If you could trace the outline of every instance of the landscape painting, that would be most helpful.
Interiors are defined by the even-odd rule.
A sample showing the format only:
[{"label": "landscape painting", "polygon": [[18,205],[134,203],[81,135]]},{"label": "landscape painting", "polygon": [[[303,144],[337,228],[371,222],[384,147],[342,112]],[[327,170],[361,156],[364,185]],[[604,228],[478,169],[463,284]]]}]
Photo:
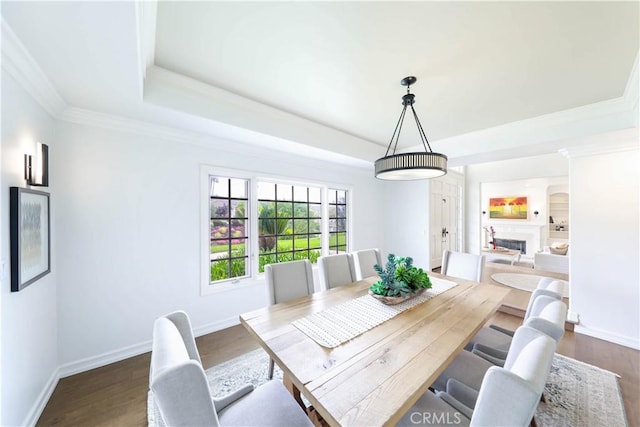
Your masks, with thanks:
[{"label": "landscape painting", "polygon": [[526,220],[528,217],[527,197],[512,197],[490,198],[489,203],[489,211],[491,219],[522,219]]}]

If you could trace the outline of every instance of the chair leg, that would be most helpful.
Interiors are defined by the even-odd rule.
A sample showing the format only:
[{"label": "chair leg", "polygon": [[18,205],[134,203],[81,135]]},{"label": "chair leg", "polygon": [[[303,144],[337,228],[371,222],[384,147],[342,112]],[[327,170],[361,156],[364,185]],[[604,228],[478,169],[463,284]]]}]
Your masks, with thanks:
[{"label": "chair leg", "polygon": [[270,358],[269,361],[268,374],[268,378],[269,380],[273,379],[274,369],[274,363],[273,359]]}]

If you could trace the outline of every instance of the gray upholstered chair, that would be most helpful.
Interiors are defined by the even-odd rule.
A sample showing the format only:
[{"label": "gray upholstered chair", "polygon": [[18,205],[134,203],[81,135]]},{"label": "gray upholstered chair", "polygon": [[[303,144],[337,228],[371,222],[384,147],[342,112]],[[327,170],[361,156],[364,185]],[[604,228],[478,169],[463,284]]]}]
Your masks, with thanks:
[{"label": "gray upholstered chair", "polygon": [[[530,316],[524,321],[524,325],[534,328],[546,334],[559,343],[564,333],[567,314],[567,307],[565,303],[554,297],[543,295],[537,297],[534,301],[531,309]],[[511,338],[507,334],[503,334],[509,339],[502,344],[497,346],[486,345],[480,342],[474,344],[472,351],[476,354],[495,364],[500,365],[506,357],[511,344]]]},{"label": "gray upholstered chair", "polygon": [[344,285],[356,281],[355,269],[354,268],[352,256],[347,253],[339,254],[325,256],[321,256],[318,260],[319,274],[320,281],[324,289],[330,289]]},{"label": "gray upholstered chair", "polygon": [[[275,304],[284,302],[314,293],[314,287],[312,266],[309,260],[300,260],[273,264],[269,264],[265,266],[265,275],[270,303]],[[268,377],[269,379],[273,378],[274,366],[274,362],[271,358],[269,362]]]},{"label": "gray upholstered chair", "polygon": [[467,253],[444,250],[442,258],[441,269],[442,274],[463,279],[481,282],[485,261],[484,255],[476,255]]},{"label": "gray upholstered chair", "polygon": [[[472,351],[464,351],[457,355],[445,370],[435,381],[432,386],[436,390],[445,391],[448,380],[453,379],[461,382],[474,389],[478,390],[488,369],[495,365],[500,366],[506,365],[506,361],[511,353],[513,341],[509,336],[509,346],[504,350],[477,344],[473,347]],[[538,331],[552,338],[557,345],[564,334],[564,324],[568,307],[560,300],[546,296],[539,296],[534,304],[531,315],[525,322],[524,326]]]},{"label": "gray upholstered chair", "polygon": [[[471,350],[477,344],[479,344],[504,351],[508,350],[514,331],[493,325],[481,329],[470,341],[464,349]],[[538,297],[544,296],[560,300],[562,295],[551,289],[563,291],[556,285],[562,282],[548,282],[532,292],[524,317],[525,322],[532,314],[532,310],[534,303]],[[538,305],[538,310],[542,307]]]},{"label": "gray upholstered chair", "polygon": [[544,388],[551,366],[556,345],[554,340],[541,332],[523,325],[515,333],[512,348],[504,367],[493,366],[487,370],[478,392],[455,379],[447,382],[447,391],[434,394],[430,392],[425,393],[397,424],[401,426],[431,425],[512,426],[526,426],[530,425]]},{"label": "gray upholstered chair", "polygon": [[380,253],[378,249],[367,249],[352,252],[353,262],[355,270],[355,274],[356,280],[361,280],[365,278],[378,275],[374,268],[374,265],[379,265],[383,267]]},{"label": "gray upholstered chair", "polygon": [[153,339],[150,373],[150,389],[165,425],[170,426],[219,426],[230,425],[280,426],[289,425],[312,426],[311,422],[302,409],[280,382],[270,381],[254,390],[253,385],[247,385],[221,399],[212,399],[210,393],[205,372],[201,364],[188,316],[181,310],[159,318],[154,322]]}]

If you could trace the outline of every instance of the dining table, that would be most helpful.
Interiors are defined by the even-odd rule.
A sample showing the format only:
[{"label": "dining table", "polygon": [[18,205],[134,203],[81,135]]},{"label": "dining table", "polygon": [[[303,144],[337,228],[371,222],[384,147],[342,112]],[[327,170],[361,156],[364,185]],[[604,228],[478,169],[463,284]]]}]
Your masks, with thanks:
[{"label": "dining table", "polygon": [[[395,425],[429,387],[499,307],[509,289],[489,284],[429,273],[434,287],[446,285],[441,292],[434,292],[431,297],[372,326],[364,331],[357,331],[342,342],[324,342],[303,327],[321,319],[333,321],[336,328],[342,323],[350,324],[350,316],[361,316],[359,304],[368,304],[362,310],[367,311],[378,303],[381,311],[394,309],[368,296],[369,287],[379,279],[375,276],[339,287],[241,314],[240,321],[281,369],[285,385],[304,408],[300,392],[312,406],[318,419],[331,426],[380,426]],[[321,331],[331,335],[331,322],[321,324]]]}]

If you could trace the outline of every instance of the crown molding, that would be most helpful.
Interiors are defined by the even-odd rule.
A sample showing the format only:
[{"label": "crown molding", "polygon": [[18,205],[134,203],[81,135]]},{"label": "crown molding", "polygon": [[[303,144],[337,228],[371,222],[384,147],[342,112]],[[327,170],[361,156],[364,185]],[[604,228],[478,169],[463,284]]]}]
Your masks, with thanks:
[{"label": "crown molding", "polygon": [[[639,62],[640,52],[636,57],[623,94],[621,97],[582,106],[490,128],[431,142],[434,150],[447,154],[452,162],[458,164],[476,163],[477,156],[484,158],[511,152],[514,150],[528,152],[532,155],[545,153],[540,146],[534,148],[535,144],[549,143],[547,153],[556,152],[558,143],[561,147],[564,140],[571,140],[575,143],[578,138],[588,138],[592,135],[618,131],[638,126],[639,74]],[[463,152],[464,147],[477,147],[474,152]],[[419,145],[406,150],[420,149]]]},{"label": "crown molding", "polygon": [[18,83],[34,99],[54,118],[67,108],[67,104],[57,91],[48,78],[20,40],[3,18],[1,22],[2,30],[2,68],[10,74]]},{"label": "crown molding", "polygon": [[[296,162],[313,167],[318,167],[317,161],[328,162],[335,165],[336,170],[344,171],[344,165],[349,165],[352,172],[362,174],[370,175],[372,166],[369,162],[328,152],[321,152],[299,144],[291,143],[299,147],[297,151],[291,147],[287,151],[274,150],[265,145],[254,144],[242,138],[235,139],[219,135],[199,133],[129,118],[78,108],[72,107],[66,109],[55,118],[61,121],[81,125],[134,134],[149,138],[193,145],[204,148],[210,149],[214,148],[225,153],[246,157],[249,149],[251,156],[276,159],[286,155],[298,155]],[[300,156],[309,159],[301,160]]]},{"label": "crown molding", "polygon": [[332,127],[326,124],[317,122],[272,106],[234,93],[158,66],[148,67],[145,82],[144,102],[161,108],[174,110],[213,122],[222,123],[232,127],[245,129],[250,132],[276,138],[282,141],[296,141],[313,149],[327,150],[346,157],[363,158],[363,152],[367,155],[366,159],[372,163],[376,158],[374,154],[382,150],[381,146],[373,142]]},{"label": "crown molding", "polygon": [[[505,150],[524,149],[535,144],[548,143],[581,137],[628,128],[634,126],[632,99],[621,97],[618,98],[520,121],[437,141],[430,143],[436,151],[445,153],[451,158],[473,156],[477,154],[488,154],[486,149],[490,148],[490,152],[501,152]],[[458,147],[478,147],[475,153],[462,152]]]},{"label": "crown molding", "polygon": [[581,145],[576,145],[558,150],[559,153],[569,159],[573,158],[597,155],[603,155],[623,152],[636,151],[640,149],[640,142],[638,132],[638,128],[633,128],[615,132],[611,132],[598,135],[594,135],[588,138],[584,138]]}]

